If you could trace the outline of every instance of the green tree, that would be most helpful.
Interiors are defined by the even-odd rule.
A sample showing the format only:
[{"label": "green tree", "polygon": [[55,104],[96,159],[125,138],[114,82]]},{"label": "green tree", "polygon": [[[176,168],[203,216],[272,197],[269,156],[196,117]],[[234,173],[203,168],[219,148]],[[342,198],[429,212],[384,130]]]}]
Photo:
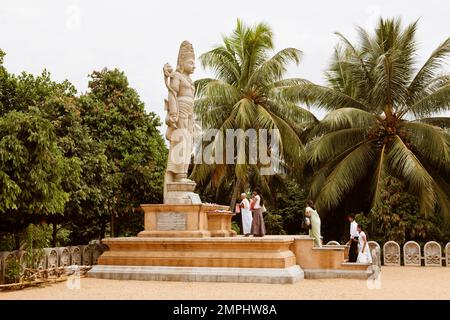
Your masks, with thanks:
[{"label": "green tree", "polygon": [[360,214],[356,215],[356,221],[364,227],[368,232],[370,239],[382,243],[391,240],[401,243],[412,240],[420,243],[424,243],[431,240],[445,243],[448,239],[449,230],[442,227],[443,223],[441,216],[424,217],[419,211],[419,199],[407,192],[403,183],[397,179],[392,177],[386,177],[382,183],[381,191],[382,205],[378,206],[376,210],[372,210],[367,216]]},{"label": "green tree", "polygon": [[[263,23],[250,27],[238,20],[236,28],[231,35],[223,37],[223,44],[200,56],[202,67],[212,69],[216,75],[217,79],[203,79],[196,81],[197,93],[195,109],[204,129],[218,129],[221,135],[217,134],[214,141],[225,143],[227,129],[256,129],[278,129],[281,136],[277,138],[280,148],[282,171],[298,175],[304,158],[303,145],[299,137],[306,123],[317,120],[310,112],[300,107],[291,99],[280,92],[280,88],[288,88],[298,83],[300,79],[285,79],[284,76],[289,63],[299,64],[301,52],[294,48],[287,48],[273,54],[273,35],[269,26]],[[211,188],[219,188],[220,184],[232,185],[231,207],[233,206],[239,191],[248,189],[252,179],[260,186],[265,194],[270,196],[269,184],[272,177],[260,175],[259,169],[265,165],[258,160],[255,164],[199,164],[194,167],[192,177],[199,183],[207,182]],[[240,146],[248,150],[248,141]],[[241,151],[237,150],[232,158]],[[224,156],[226,151],[224,146]]]},{"label": "green tree", "polygon": [[301,223],[304,216],[304,211],[306,207],[307,197],[307,191],[305,187],[294,181],[286,179],[283,184],[284,187],[279,190],[275,196],[275,202],[268,209],[270,214],[282,217],[282,229],[288,234],[298,234],[306,230],[301,230]]},{"label": "green tree", "polygon": [[52,245],[56,246],[59,231],[65,229],[71,231],[71,242],[77,244],[86,243],[93,239],[101,237],[102,220],[106,213],[107,202],[112,194],[113,185],[109,179],[110,169],[104,146],[93,138],[89,133],[88,127],[82,124],[81,110],[77,97],[70,95],[63,95],[55,94],[39,106],[42,116],[51,121],[56,133],[58,146],[62,153],[72,164],[71,174],[63,177],[62,181],[63,189],[71,195],[65,206],[64,215],[55,215],[45,220],[53,225],[52,236]]},{"label": "green tree", "polygon": [[[12,111],[0,118],[0,211],[2,223],[1,228],[16,234],[26,227],[29,222],[38,222],[44,215],[62,214],[69,195],[63,188],[61,183],[63,176],[70,174],[70,164],[58,148],[55,133],[50,122],[35,114]],[[19,244],[17,238],[16,248]]]},{"label": "green tree", "polygon": [[[380,19],[374,33],[358,28],[359,41],[355,45],[342,35],[338,34],[342,42],[336,47],[333,60],[327,73],[328,86],[322,86],[305,81],[298,85],[284,90],[284,95],[304,101],[305,99],[331,112],[311,132],[311,142],[308,149],[309,163],[314,170],[311,193],[320,209],[330,210],[337,207],[345,200],[366,196],[374,209],[382,204],[381,189],[383,179],[387,176],[393,176],[404,182],[409,192],[418,196],[421,214],[430,215],[437,209],[445,216],[449,217],[450,134],[438,126],[450,125],[450,118],[434,118],[432,114],[450,109],[450,74],[443,74],[442,65],[450,53],[450,38],[444,41],[420,67],[416,62],[417,49],[416,38],[417,21],[403,28],[400,19]],[[364,185],[370,186],[367,190],[362,190]]]},{"label": "green tree", "polygon": [[[135,90],[129,87],[127,77],[118,70],[103,70],[99,72],[93,72],[89,84],[90,91],[80,98],[82,123],[87,127],[91,136],[104,147],[109,167],[109,171],[105,177],[112,189],[106,204],[105,212],[111,219],[111,228],[112,234],[135,233],[142,229],[142,216],[134,211],[142,203],[161,203],[162,199],[164,174],[167,154],[167,150],[162,137],[157,128],[160,124],[158,117],[153,113],[146,113],[143,104]],[[133,219],[134,223],[130,223],[133,216],[139,219]],[[107,223],[103,218],[102,223]]]}]

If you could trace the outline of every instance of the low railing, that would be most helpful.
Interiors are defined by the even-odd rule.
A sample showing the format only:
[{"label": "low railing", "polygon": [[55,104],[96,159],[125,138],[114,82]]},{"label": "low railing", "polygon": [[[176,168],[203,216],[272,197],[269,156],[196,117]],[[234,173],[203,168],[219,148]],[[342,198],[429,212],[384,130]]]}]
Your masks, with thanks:
[{"label": "low railing", "polygon": [[[47,269],[65,267],[72,265],[83,266],[90,266],[96,264],[98,258],[107,248],[106,246],[100,243],[96,243],[92,244],[76,246],[50,248],[44,248],[41,252],[41,254],[37,254],[36,250],[36,256],[33,264],[38,270],[40,269],[44,270]],[[8,266],[11,261],[18,261],[22,269],[24,270],[28,268],[29,259],[27,259],[28,251],[17,250],[9,252],[6,251],[0,252],[0,284],[4,284]]]},{"label": "low railing", "polygon": [[[414,266],[418,267],[423,266],[429,267],[434,266],[440,267],[443,266],[450,267],[450,241],[445,246],[443,251],[442,246],[438,243],[434,241],[430,241],[425,243],[422,250],[420,245],[414,241],[409,241],[400,246],[396,241],[389,241],[383,244],[383,246],[374,241],[370,241],[368,242],[371,252],[375,249],[380,252],[378,263],[387,266]],[[329,241],[326,245],[341,245],[336,241]]]}]

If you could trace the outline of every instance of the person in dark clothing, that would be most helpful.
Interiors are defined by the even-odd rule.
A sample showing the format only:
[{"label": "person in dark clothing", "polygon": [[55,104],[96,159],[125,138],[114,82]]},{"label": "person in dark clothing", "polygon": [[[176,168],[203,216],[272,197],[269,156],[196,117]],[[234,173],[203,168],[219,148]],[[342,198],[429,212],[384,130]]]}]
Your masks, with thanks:
[{"label": "person in dark clothing", "polygon": [[349,255],[349,262],[355,262],[357,261],[358,253],[358,244],[359,234],[357,230],[358,225],[353,214],[349,214],[351,215],[348,215],[348,220],[350,223],[350,239],[347,243],[347,245],[350,244]]}]

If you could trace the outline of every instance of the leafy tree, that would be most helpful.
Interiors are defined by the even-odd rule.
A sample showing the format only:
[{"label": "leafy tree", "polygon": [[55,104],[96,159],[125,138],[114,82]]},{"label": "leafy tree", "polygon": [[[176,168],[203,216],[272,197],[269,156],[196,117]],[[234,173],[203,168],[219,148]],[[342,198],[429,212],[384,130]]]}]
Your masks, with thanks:
[{"label": "leafy tree", "polygon": [[[315,170],[310,192],[320,209],[332,210],[346,199],[356,199],[367,192],[367,200],[374,209],[382,205],[381,188],[383,179],[387,176],[393,176],[405,183],[408,191],[418,197],[421,215],[431,215],[437,208],[443,216],[449,217],[450,137],[448,132],[439,127],[450,123],[449,117],[434,118],[433,113],[450,110],[450,74],[443,74],[442,65],[450,53],[450,37],[435,49],[423,65],[417,67],[416,60],[417,47],[416,38],[417,21],[403,28],[400,19],[380,19],[374,33],[358,28],[359,42],[353,43],[339,33],[342,43],[336,47],[333,60],[326,74],[328,86],[321,86],[305,81],[296,86],[284,89],[284,95],[304,101],[305,99],[331,112],[311,132],[312,141],[309,145],[309,164]],[[364,185],[370,186],[366,191],[360,188]]]},{"label": "leafy tree", "polygon": [[275,196],[275,202],[267,210],[272,214],[282,217],[282,229],[288,234],[298,234],[305,231],[301,229],[301,223],[304,216],[304,212],[306,205],[306,201],[307,201],[305,188],[294,181],[286,179],[284,183],[284,187],[279,190]]},{"label": "leafy tree", "polygon": [[69,195],[61,185],[62,177],[69,174],[70,163],[62,154],[57,145],[55,132],[50,122],[35,114],[12,111],[0,118],[0,199],[1,229],[16,233],[27,227],[29,222],[38,221],[42,215],[62,214]]},{"label": "leafy tree", "polygon": [[383,203],[376,210],[372,210],[367,217],[363,214],[356,215],[356,221],[369,231],[369,235],[372,240],[382,243],[391,240],[401,243],[412,240],[419,242],[425,242],[429,240],[442,241],[446,241],[439,230],[442,225],[441,217],[437,216],[426,218],[419,213],[419,198],[406,192],[404,184],[396,178],[386,177],[383,181],[381,195]]},{"label": "leafy tree", "polygon": [[[70,160],[74,167],[70,170],[71,174],[63,177],[62,183],[64,190],[71,195],[65,206],[64,215],[50,216],[46,221],[53,225],[52,238],[52,245],[56,246],[59,231],[68,228],[72,231],[72,243],[86,243],[93,239],[101,237],[101,220],[104,215],[108,200],[112,193],[112,184],[108,179],[110,170],[108,160],[105,154],[105,149],[102,144],[92,138],[87,127],[82,124],[81,110],[77,98],[71,95],[59,95],[55,94],[40,106],[41,115],[51,121],[56,133],[58,145],[65,157]],[[72,174],[81,171],[78,175]]]},{"label": "leafy tree", "polygon": [[[273,54],[273,35],[269,26],[263,23],[250,27],[238,20],[236,28],[231,35],[223,37],[223,44],[201,55],[200,59],[203,67],[212,69],[216,75],[217,79],[203,79],[196,81],[197,93],[195,109],[204,129],[217,129],[222,133],[215,136],[214,143],[225,142],[227,129],[256,129],[279,129],[280,135],[277,139],[280,146],[282,169],[294,175],[299,172],[298,168],[302,165],[304,157],[303,145],[299,137],[306,123],[317,121],[310,112],[296,105],[293,100],[279,92],[281,88],[289,88],[298,83],[300,79],[285,79],[284,76],[289,63],[299,63],[301,52],[294,48],[287,48]],[[199,183],[206,183],[208,188],[215,189],[223,184],[232,186],[231,206],[233,206],[239,192],[248,188],[252,179],[260,186],[269,198],[271,194],[268,186],[271,182],[272,176],[261,176],[259,169],[264,166],[259,160],[254,164],[197,164],[191,176]],[[248,146],[248,140],[247,145],[241,144],[242,148],[255,148],[255,146]]]},{"label": "leafy tree", "polygon": [[[108,161],[109,171],[105,177],[112,189],[106,205],[105,212],[110,217],[113,224],[116,219],[124,222],[111,227],[112,234],[129,233],[137,233],[142,227],[142,215],[136,223],[130,224],[130,218],[137,215],[134,210],[142,203],[162,203],[163,181],[166,162],[167,152],[163,139],[157,128],[160,124],[158,117],[153,113],[146,114],[143,103],[135,90],[129,87],[127,79],[123,73],[118,70],[103,70],[99,72],[93,72],[89,84],[90,91],[80,98],[82,124],[86,126],[91,136],[105,148],[105,155]],[[102,220],[103,225],[107,222]]]}]

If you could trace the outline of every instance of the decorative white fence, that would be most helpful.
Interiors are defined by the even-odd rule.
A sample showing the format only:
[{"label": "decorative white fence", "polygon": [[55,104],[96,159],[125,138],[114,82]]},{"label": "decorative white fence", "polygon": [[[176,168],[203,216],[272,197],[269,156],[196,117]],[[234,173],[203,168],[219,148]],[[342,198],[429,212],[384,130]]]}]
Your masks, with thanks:
[{"label": "decorative white fence", "polygon": [[[43,255],[40,259],[36,259],[35,262],[39,269],[44,269],[75,265],[82,266],[80,265],[89,266],[96,264],[98,257],[108,248],[104,245],[99,243],[77,246],[50,248],[43,248]],[[27,263],[27,251],[18,251],[6,252],[7,251],[0,252],[0,284],[4,284],[6,271],[9,261],[14,260],[19,261],[22,267],[26,267]]]},{"label": "decorative white fence", "polygon": [[[371,252],[374,250],[379,250],[380,254],[378,256],[379,259],[378,264],[388,266],[414,266],[439,267],[443,266],[450,267],[450,242],[446,244],[446,245],[443,251],[440,244],[434,241],[430,241],[425,244],[423,248],[423,255],[420,245],[414,241],[408,241],[403,246],[403,250],[401,250],[401,246],[395,241],[389,241],[384,244],[382,248],[377,242],[373,241],[368,242]],[[338,241],[329,241],[326,245],[339,245]]]}]

